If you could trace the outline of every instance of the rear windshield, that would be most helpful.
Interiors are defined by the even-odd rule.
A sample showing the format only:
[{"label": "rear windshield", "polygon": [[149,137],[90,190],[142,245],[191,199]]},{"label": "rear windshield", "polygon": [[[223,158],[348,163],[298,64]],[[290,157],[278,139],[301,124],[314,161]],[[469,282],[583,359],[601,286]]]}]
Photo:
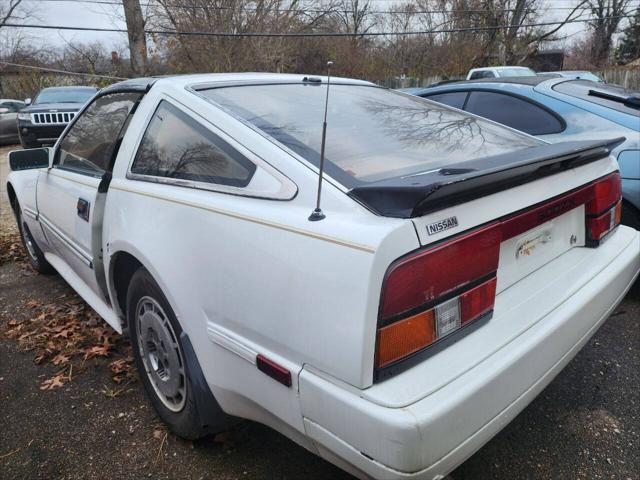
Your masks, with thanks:
[{"label": "rear windshield", "polygon": [[532,70],[528,68],[506,68],[497,70],[499,76],[502,77],[527,76],[536,76],[536,73]]},{"label": "rear windshield", "polygon": [[[357,85],[332,84],[330,88],[326,145],[327,172],[347,187],[452,166],[459,162],[495,155],[539,145],[540,141],[484,120],[430,101],[381,88]],[[216,87],[199,92],[247,121],[312,163],[319,164],[326,85],[288,84]]]},{"label": "rear windshield", "polygon": [[624,103],[630,101],[640,105],[640,92],[628,89],[615,85],[597,83],[586,80],[574,80],[560,83],[559,83],[552,88],[556,91],[599,105],[624,113],[640,116],[640,108],[627,105]]}]

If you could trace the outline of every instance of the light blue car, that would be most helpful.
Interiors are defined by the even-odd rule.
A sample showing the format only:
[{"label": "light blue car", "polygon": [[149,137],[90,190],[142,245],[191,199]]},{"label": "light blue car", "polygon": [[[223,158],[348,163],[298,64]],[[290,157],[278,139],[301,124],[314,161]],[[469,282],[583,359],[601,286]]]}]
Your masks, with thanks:
[{"label": "light blue car", "polygon": [[451,82],[420,89],[407,89],[406,93],[416,95],[476,114],[551,142],[587,139],[592,140],[625,137],[626,141],[613,150],[620,165],[623,194],[623,222],[640,230],[640,93],[612,85],[582,80],[538,76]]}]

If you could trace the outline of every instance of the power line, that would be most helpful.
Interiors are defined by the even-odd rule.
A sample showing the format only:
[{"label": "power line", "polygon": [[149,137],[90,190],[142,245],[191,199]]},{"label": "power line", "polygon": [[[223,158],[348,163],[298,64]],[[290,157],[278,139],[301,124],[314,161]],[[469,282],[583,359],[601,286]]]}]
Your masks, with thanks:
[{"label": "power line", "polygon": [[[145,30],[145,34],[156,35],[208,36],[213,37],[338,37],[392,36],[413,35],[423,35],[445,33],[456,33],[488,31],[516,28],[525,28],[545,26],[554,26],[572,23],[588,23],[596,19],[578,19],[562,21],[530,23],[515,25],[498,25],[482,27],[465,28],[438,29],[422,31],[388,32],[362,32],[358,33],[346,32],[287,32],[283,33],[269,32],[218,32],[163,30]],[[3,27],[83,31],[127,33],[126,29],[91,27],[75,27],[47,25],[4,23]],[[601,17],[605,19],[632,18],[632,15],[619,15],[615,16]]]},{"label": "power line", "polygon": [[86,76],[117,80],[125,80],[128,78],[97,74],[83,73],[69,71],[58,69],[48,68],[29,65],[20,64],[3,61],[0,61],[0,63],[5,65],[38,70],[65,74],[68,75],[79,76],[88,77]]},{"label": "power line", "polygon": [[[515,8],[499,8],[495,9],[453,9],[423,10],[367,10],[366,13],[378,15],[391,14],[433,14],[456,13],[480,13],[487,14],[499,12],[514,12]],[[269,9],[269,11],[277,13],[316,13],[320,14],[343,13],[354,13],[356,10],[348,9],[343,9],[338,7],[330,9],[306,8],[302,7],[297,9],[289,8],[279,8]],[[111,0],[28,0],[26,1],[39,2],[79,3],[122,6],[122,2]],[[215,10],[235,10],[235,7],[204,5],[176,4],[167,4],[165,8],[180,9],[191,9],[196,10],[200,9]],[[584,11],[591,10],[591,7],[582,7],[575,9],[575,7],[566,7],[551,6],[541,8],[544,10],[558,10],[571,11],[569,10]],[[141,7],[165,7],[165,5],[150,3],[141,3]],[[241,10],[248,11],[260,11],[260,9],[253,7],[245,7]],[[528,8],[524,13],[530,13],[536,10]],[[629,5],[633,7],[637,5]]]}]

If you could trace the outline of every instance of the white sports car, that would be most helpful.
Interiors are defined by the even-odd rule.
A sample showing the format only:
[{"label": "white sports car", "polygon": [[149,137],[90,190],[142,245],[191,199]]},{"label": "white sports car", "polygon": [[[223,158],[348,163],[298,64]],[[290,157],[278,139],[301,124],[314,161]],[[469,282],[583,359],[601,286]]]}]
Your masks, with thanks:
[{"label": "white sports car", "polygon": [[337,78],[331,82],[321,204],[323,215],[310,216],[316,205],[327,78],[296,75],[218,74],[127,81],[102,89],[72,121],[54,147],[12,152],[7,189],[32,263],[41,273],[54,268],[114,329],[129,333],[143,384],[158,414],[176,434],[192,439],[222,429],[239,417],[265,423],[326,459],[360,477],[437,479],[444,476],[484,444],[523,409],[573,357],[611,313],[635,279],[640,268],[640,233],[619,224],[621,192],[618,165],[609,152],[620,140],[549,144],[473,115],[361,81]]}]

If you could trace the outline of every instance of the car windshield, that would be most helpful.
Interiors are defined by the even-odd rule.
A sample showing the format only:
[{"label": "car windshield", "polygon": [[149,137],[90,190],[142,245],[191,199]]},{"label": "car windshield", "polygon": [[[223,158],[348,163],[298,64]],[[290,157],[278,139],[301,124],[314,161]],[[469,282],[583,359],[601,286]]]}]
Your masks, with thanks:
[{"label": "car windshield", "polygon": [[[447,167],[460,162],[499,154],[540,145],[540,141],[485,120],[418,97],[409,96],[379,87],[359,85],[332,84],[330,88],[326,145],[327,172],[346,186],[353,187],[360,184]],[[233,86],[200,90],[200,93],[247,121],[299,155],[315,164],[319,164],[326,85],[294,84],[271,84],[267,85]]]},{"label": "car windshield", "polygon": [[532,70],[528,68],[522,67],[515,67],[514,68],[498,69],[497,71],[499,76],[502,77],[527,76],[536,76],[536,73]]},{"label": "car windshield", "polygon": [[50,89],[45,89],[40,92],[33,103],[36,104],[63,103],[78,103],[82,104],[86,102],[95,94],[97,90],[84,88],[80,89],[66,88],[54,88]]},{"label": "car windshield", "polygon": [[628,89],[615,85],[599,83],[586,80],[572,80],[556,84],[553,88],[556,91],[577,98],[624,113],[640,117],[640,92]]}]

